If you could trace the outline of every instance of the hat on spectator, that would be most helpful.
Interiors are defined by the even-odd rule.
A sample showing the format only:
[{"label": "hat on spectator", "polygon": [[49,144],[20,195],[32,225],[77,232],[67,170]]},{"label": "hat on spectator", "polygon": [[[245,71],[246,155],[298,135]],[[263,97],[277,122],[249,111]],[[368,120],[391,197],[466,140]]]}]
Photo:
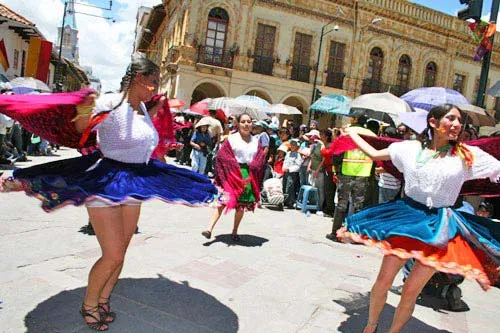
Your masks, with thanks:
[{"label": "hat on spectator", "polygon": [[282,144],[276,149],[282,151],[286,153],[288,151],[288,147],[284,144]]},{"label": "hat on spectator", "polygon": [[264,128],[265,129],[266,129],[270,126],[264,121],[260,120],[261,121],[256,121],[258,122],[254,123],[254,126],[260,126]]},{"label": "hat on spectator", "polygon": [[289,140],[290,145],[291,144],[294,144],[299,145],[299,140],[295,139],[293,139]]},{"label": "hat on spectator", "polygon": [[314,129],[305,134],[305,136],[309,137],[316,136],[318,139],[320,136],[320,132],[318,130]]}]

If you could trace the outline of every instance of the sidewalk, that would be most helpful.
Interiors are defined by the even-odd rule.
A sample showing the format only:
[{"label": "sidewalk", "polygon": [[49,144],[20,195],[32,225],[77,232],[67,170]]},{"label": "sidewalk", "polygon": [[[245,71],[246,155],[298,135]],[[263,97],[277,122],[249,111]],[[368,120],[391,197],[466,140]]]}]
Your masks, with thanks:
[{"label": "sidewalk", "polygon": [[[215,238],[208,241],[199,234],[208,226],[211,209],[168,205],[155,200],[144,204],[139,225],[140,231],[134,238],[128,253],[122,275],[112,299],[113,310],[117,312],[117,321],[110,326],[110,332],[250,332],[339,332],[360,333],[367,319],[369,292],[381,261],[379,251],[362,246],[333,243],[323,237],[331,227],[330,219],[315,216],[307,217],[298,211],[274,211],[260,208],[253,214],[246,214],[241,225],[242,242],[236,244],[230,240],[233,213],[223,217],[215,229]],[[0,262],[0,332],[89,332],[78,313],[82,300],[88,272],[99,255],[99,248],[95,237],[78,232],[88,221],[85,208],[67,207],[50,214],[43,212],[36,200],[21,193],[0,194],[0,243],[3,251]],[[439,304],[426,302],[416,307],[414,315],[403,332],[444,333],[491,333],[498,332],[497,322],[500,315],[500,289],[494,288],[484,294],[476,283],[466,282],[461,285],[465,301],[471,309],[467,312],[456,313],[431,308]],[[381,319],[379,332],[386,332],[400,297],[391,291]],[[77,156],[73,150],[59,150],[61,158]],[[33,163],[56,159],[52,157],[32,157]],[[394,285],[399,285],[402,278],[398,276]]]}]

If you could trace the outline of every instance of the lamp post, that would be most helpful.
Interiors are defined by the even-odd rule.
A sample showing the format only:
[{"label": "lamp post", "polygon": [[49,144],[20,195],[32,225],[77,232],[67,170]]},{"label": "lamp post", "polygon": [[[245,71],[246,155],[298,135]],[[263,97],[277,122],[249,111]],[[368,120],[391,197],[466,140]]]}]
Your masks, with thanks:
[{"label": "lamp post", "polygon": [[[318,77],[319,64],[321,56],[322,45],[323,39],[324,36],[333,31],[338,31],[340,26],[336,25],[330,30],[325,32],[325,28],[337,20],[338,17],[336,17],[326,24],[322,26],[321,30],[319,46],[318,50],[317,59],[315,66],[315,73],[313,83],[313,88],[312,92],[311,105],[315,102],[316,96],[317,77]],[[312,119],[314,115],[314,110],[311,109],[310,111],[307,125],[309,126]],[[341,8],[338,8],[338,16],[343,16],[344,13]]]},{"label": "lamp post", "polygon": [[[61,92],[63,87],[62,80],[61,65],[62,61],[62,50],[64,31],[66,16],[68,9],[68,5],[69,1],[64,1],[64,10],[60,36],[58,56],[58,60],[56,70],[57,83],[56,84],[56,91]],[[73,2],[74,4],[106,10],[111,11],[112,7],[112,0],[109,0],[109,7],[101,7],[93,5],[83,3]],[[113,24],[116,21],[111,17],[107,17],[96,15],[91,14],[72,11],[73,14],[77,13],[89,16],[103,18],[107,20],[112,20]]]},{"label": "lamp post", "polygon": [[[382,22],[384,20],[381,18],[374,18],[371,22],[359,28],[360,34],[359,32],[358,42],[359,43],[361,48],[361,43],[364,30],[370,26],[372,25],[376,25]],[[356,31],[354,29],[353,34],[353,40],[352,38],[353,45],[353,49],[351,50],[350,59],[349,74],[349,78],[352,78],[353,65],[354,55],[354,49],[355,35]],[[358,78],[358,74],[354,79],[354,92],[356,92],[356,87]]]}]

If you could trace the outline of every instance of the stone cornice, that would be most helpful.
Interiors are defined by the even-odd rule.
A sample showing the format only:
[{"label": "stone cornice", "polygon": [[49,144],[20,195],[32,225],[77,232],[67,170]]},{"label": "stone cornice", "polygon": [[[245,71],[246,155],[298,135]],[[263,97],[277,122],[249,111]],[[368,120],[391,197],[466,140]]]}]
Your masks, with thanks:
[{"label": "stone cornice", "polygon": [[429,48],[438,50],[444,52],[446,52],[447,49],[444,47],[442,47],[428,43],[400,34],[384,30],[370,26],[369,30],[381,35],[384,35],[396,38],[396,39],[403,40],[416,44],[424,46]]}]

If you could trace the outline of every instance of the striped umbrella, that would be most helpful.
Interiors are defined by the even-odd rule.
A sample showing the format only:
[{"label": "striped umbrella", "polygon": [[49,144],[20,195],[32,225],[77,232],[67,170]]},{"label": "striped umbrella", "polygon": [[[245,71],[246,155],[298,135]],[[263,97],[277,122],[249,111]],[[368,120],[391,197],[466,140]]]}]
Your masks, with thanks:
[{"label": "striped umbrella", "polygon": [[471,104],[465,96],[458,92],[454,90],[446,88],[438,87],[425,87],[412,90],[400,97],[413,107],[416,108],[420,108],[429,111],[435,106],[445,104],[452,104],[456,105],[467,104]]}]

